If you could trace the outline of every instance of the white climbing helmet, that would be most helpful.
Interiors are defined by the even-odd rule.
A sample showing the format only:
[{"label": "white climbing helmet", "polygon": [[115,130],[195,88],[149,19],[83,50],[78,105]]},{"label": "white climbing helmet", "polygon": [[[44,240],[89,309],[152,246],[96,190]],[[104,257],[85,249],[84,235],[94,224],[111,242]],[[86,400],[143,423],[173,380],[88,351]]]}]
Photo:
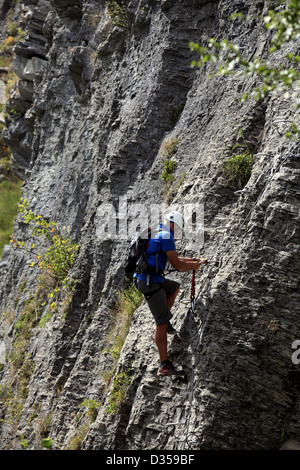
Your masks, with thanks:
[{"label": "white climbing helmet", "polygon": [[165,217],[167,221],[174,222],[182,231],[183,229],[183,222],[184,220],[182,216],[179,212],[173,211],[169,213],[168,213]]}]

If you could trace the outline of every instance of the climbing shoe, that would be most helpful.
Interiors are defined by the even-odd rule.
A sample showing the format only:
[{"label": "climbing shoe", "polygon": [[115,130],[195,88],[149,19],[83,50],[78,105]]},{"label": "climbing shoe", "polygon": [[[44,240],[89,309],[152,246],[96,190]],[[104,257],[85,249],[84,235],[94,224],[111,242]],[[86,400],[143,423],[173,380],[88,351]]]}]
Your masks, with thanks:
[{"label": "climbing shoe", "polygon": [[184,370],[180,370],[176,369],[172,363],[172,362],[168,360],[169,361],[164,361],[160,366],[157,373],[158,376],[180,375],[184,375],[186,374]]},{"label": "climbing shoe", "polygon": [[173,328],[173,327],[170,322],[168,325],[167,334],[174,335],[178,332]]}]

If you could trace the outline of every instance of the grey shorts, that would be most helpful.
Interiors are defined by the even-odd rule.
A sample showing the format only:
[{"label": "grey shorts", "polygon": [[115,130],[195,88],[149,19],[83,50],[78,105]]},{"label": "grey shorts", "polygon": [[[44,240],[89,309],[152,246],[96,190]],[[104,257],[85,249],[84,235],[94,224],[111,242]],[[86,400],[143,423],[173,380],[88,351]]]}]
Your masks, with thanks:
[{"label": "grey shorts", "polygon": [[153,316],[155,320],[156,325],[161,325],[169,321],[172,317],[170,310],[167,305],[166,296],[171,294],[175,292],[180,286],[178,282],[168,279],[164,279],[163,283],[153,282],[149,285],[144,281],[135,278],[134,283],[135,287],[145,296],[146,301]]}]

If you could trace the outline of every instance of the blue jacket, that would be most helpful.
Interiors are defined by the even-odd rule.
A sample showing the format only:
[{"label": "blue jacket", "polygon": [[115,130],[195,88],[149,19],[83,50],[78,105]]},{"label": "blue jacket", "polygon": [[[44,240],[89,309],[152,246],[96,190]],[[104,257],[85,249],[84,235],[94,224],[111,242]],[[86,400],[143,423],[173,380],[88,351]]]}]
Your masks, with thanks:
[{"label": "blue jacket", "polygon": [[[148,248],[146,249],[145,253],[147,257],[147,260],[150,266],[156,266],[156,256],[158,251],[158,267],[162,272],[165,270],[168,260],[166,253],[168,251],[176,251],[173,235],[174,237],[174,232],[168,227],[165,224],[161,223],[157,232],[154,237],[150,239]],[[163,275],[156,275],[150,274],[150,282],[163,282]],[[139,280],[147,281],[147,275],[142,273],[138,274],[135,274],[134,277],[137,276]]]}]

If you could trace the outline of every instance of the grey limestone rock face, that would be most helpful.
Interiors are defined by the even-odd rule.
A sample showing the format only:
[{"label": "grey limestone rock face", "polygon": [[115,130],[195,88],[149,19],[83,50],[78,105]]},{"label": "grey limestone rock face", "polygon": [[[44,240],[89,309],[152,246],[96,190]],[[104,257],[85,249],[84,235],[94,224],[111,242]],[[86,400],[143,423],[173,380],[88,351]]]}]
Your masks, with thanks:
[{"label": "grey limestone rock face", "polygon": [[32,132],[30,120],[27,120],[31,112],[34,98],[34,85],[38,83],[41,75],[46,64],[47,40],[43,33],[43,25],[50,8],[49,0],[45,0],[37,2],[23,2],[20,12],[20,16],[26,27],[26,38],[15,45],[14,48],[15,56],[12,65],[12,69],[19,79],[16,86],[11,95],[6,107],[15,110],[15,116],[12,118],[7,116],[7,128],[3,133],[3,140],[11,149],[13,153],[12,164],[16,174],[24,180],[26,171],[30,168],[30,163],[32,140]]},{"label": "grey limestone rock face", "polygon": [[[242,1],[232,2],[130,0],[127,4],[126,28],[113,23],[102,0],[26,2],[33,10],[32,21],[40,26],[29,42],[16,48],[15,70],[20,78],[20,94],[31,106],[22,110],[20,119],[8,125],[5,135],[13,150],[16,168],[24,179],[22,193],[35,213],[58,222],[81,245],[71,274],[77,281],[71,307],[63,321],[58,312],[42,327],[34,327],[26,350],[35,366],[22,402],[22,412],[15,427],[7,418],[0,422],[0,448],[18,448],[21,436],[25,436],[33,447],[40,448],[42,421],[49,417],[47,435],[56,449],[66,449],[82,427],[83,418],[78,422],[78,406],[87,399],[102,402],[96,419],[86,427],[80,449],[195,449],[267,450],[280,448],[284,436],[299,442],[299,371],[292,361],[292,343],[300,338],[299,323],[299,210],[300,150],[299,141],[288,141],[273,123],[277,119],[293,119],[293,110],[288,97],[276,96],[260,101],[239,102],[238,98],[255,83],[254,78],[246,78],[239,75],[209,78],[213,66],[197,70],[190,67],[193,56],[189,48],[189,41],[201,42],[208,37],[225,37],[239,44],[248,56],[266,53],[269,37],[257,18],[266,8],[265,2]],[[130,206],[173,205],[204,204],[204,242],[189,252],[187,240],[177,240],[177,250],[182,255],[196,255],[219,261],[202,267],[196,274],[197,304],[193,313],[182,300],[190,297],[191,273],[171,273],[181,284],[181,291],[173,310],[173,324],[179,334],[168,339],[170,355],[175,364],[186,368],[187,378],[158,378],[154,372],[158,366],[158,356],[153,337],[154,323],[145,301],[136,310],[110,385],[107,389],[104,377],[113,359],[105,352],[107,335],[112,323],[111,310],[124,281],[123,262],[130,236],[105,239],[101,234],[101,211],[107,206],[117,210],[123,197]],[[35,287],[38,269],[28,267],[30,258],[27,252],[7,249],[0,265],[0,351],[10,352],[17,333],[14,327]],[[255,156],[250,178],[242,192],[237,193],[225,183],[222,164],[230,154],[240,129]],[[130,367],[132,371],[126,394],[117,413],[107,413],[114,377]],[[165,143],[176,141],[174,182],[167,192],[162,176]],[[251,21],[247,23],[231,22],[227,17],[236,10],[249,14]],[[28,230],[18,215],[13,232],[18,237],[29,237]],[[10,364],[4,359],[0,377],[2,387],[9,382]],[[5,418],[5,407],[2,403],[1,414]],[[130,222],[134,223],[134,214],[129,214]]]}]

